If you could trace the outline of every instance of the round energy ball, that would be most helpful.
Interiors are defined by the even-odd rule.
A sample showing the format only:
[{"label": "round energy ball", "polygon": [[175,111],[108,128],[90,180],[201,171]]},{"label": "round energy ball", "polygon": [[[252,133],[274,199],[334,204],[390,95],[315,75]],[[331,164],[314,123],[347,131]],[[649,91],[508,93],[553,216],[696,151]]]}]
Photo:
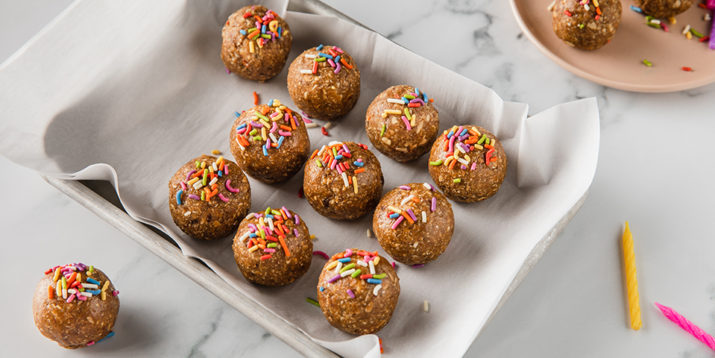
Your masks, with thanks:
[{"label": "round energy ball", "polygon": [[334,219],[349,220],[356,219],[365,215],[376,206],[381,196],[384,180],[379,161],[368,149],[366,145],[352,142],[338,142],[334,141],[314,152],[310,159],[306,162],[303,188],[305,196],[312,207],[323,216]]},{"label": "round energy ball", "polygon": [[288,180],[300,170],[310,154],[310,141],[305,125],[301,116],[274,99],[267,105],[259,105],[241,114],[234,122],[230,135],[230,145],[231,151],[237,163],[246,174],[263,182],[271,184]]},{"label": "round energy ball", "polygon": [[326,318],[331,325],[345,332],[356,335],[370,334],[378,331],[384,327],[390,320],[397,304],[400,292],[399,278],[390,263],[375,252],[353,249],[348,249],[333,256],[325,265],[320,275],[317,290],[318,301],[321,309]]},{"label": "round energy ball", "polygon": [[435,190],[432,185],[425,183],[413,183],[402,185],[388,192],[380,201],[373,216],[373,230],[381,246],[392,258],[407,265],[424,264],[434,260],[444,252],[450,242],[454,229],[454,217],[451,205],[443,194]]},{"label": "round energy ball", "polygon": [[596,50],[608,43],[614,36],[621,20],[622,6],[620,0],[598,0],[598,7],[592,2],[584,3],[580,0],[556,0],[555,4],[552,9],[552,23],[555,34],[568,45],[574,47],[585,50]]},{"label": "round energy ball", "polygon": [[230,234],[238,225],[240,221],[247,213],[250,207],[250,187],[248,181],[243,173],[235,163],[221,157],[217,158],[212,156],[203,155],[184,164],[169,181],[169,206],[172,219],[181,230],[190,236],[197,239],[210,240],[224,237]]},{"label": "round energy ball", "polygon": [[432,178],[445,195],[452,200],[464,202],[474,202],[484,200],[495,194],[499,189],[505,177],[507,169],[507,158],[500,141],[491,133],[481,127],[473,125],[465,125],[461,126],[454,126],[450,129],[445,131],[435,140],[430,153],[429,171]]},{"label": "round energy ball", "polygon": [[306,50],[291,63],[288,74],[287,83],[289,93],[294,103],[310,117],[327,120],[331,120],[347,114],[355,105],[360,95],[360,73],[352,57],[339,47],[321,45]]},{"label": "round energy ball", "polygon": [[259,5],[253,5],[244,7],[230,15],[222,30],[222,39],[221,58],[228,70],[250,80],[264,81],[274,77],[280,73],[285,64],[292,45],[292,34],[287,23],[273,11]]},{"label": "round energy ball", "polygon": [[686,11],[692,6],[693,0],[635,0],[636,5],[640,7],[645,14],[658,18],[666,18],[677,15]]},{"label": "round energy ball", "polygon": [[297,213],[291,211],[284,207],[277,210],[269,207],[264,212],[251,213],[241,222],[233,242],[234,257],[240,271],[248,281],[265,286],[282,286],[290,284],[307,272],[311,263],[313,246],[307,226]]},{"label": "round energy ball", "polygon": [[101,340],[113,336],[112,332],[119,308],[118,292],[109,279],[102,271],[80,263],[58,266],[47,270],[37,286],[33,299],[32,307],[35,324],[40,332],[48,338],[57,342],[61,347],[73,349],[92,345]]},{"label": "round energy ball", "polygon": [[439,131],[439,114],[426,94],[417,88],[405,85],[397,85],[386,89],[375,98],[367,109],[365,126],[368,137],[374,146],[382,153],[399,162],[405,162],[417,159],[427,152]]}]

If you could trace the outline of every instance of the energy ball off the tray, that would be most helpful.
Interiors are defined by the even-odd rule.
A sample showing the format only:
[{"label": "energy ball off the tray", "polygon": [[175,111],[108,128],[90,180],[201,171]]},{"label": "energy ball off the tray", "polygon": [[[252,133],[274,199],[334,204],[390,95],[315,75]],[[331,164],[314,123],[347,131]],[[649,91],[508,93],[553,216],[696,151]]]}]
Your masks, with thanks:
[{"label": "energy ball off the tray", "polygon": [[491,133],[481,127],[473,125],[465,125],[463,126],[454,126],[450,129],[443,132],[433,144],[430,155],[429,170],[431,177],[449,199],[464,202],[474,202],[484,200],[495,194],[499,189],[505,177],[507,169],[507,158],[500,141]]},{"label": "energy ball off the tray", "polygon": [[197,239],[211,240],[229,235],[238,225],[243,217],[247,214],[250,207],[250,188],[247,178],[236,164],[221,157],[217,158],[212,156],[203,155],[183,165],[169,181],[169,206],[172,219],[180,229],[190,236]]},{"label": "energy ball off the tray", "polygon": [[666,18],[677,15],[686,11],[692,6],[693,0],[635,0],[636,5],[640,7],[645,14],[658,18]]},{"label": "energy ball off the tray", "polygon": [[312,207],[319,213],[327,218],[348,220],[356,219],[365,215],[377,205],[381,196],[384,180],[379,161],[372,152],[368,150],[366,145],[352,142],[337,142],[333,141],[314,151],[310,159],[306,162],[303,187],[305,196]]},{"label": "energy ball off the tray", "polygon": [[428,183],[413,183],[400,186],[390,191],[382,198],[375,211],[373,218],[373,230],[380,244],[385,251],[396,260],[408,265],[423,264],[434,260],[444,252],[450,242],[454,229],[454,217],[451,205],[445,196]]},{"label": "energy ball off the tray", "polygon": [[339,47],[321,45],[306,50],[293,61],[290,66],[287,81],[288,91],[294,103],[310,117],[328,120],[340,117],[348,113],[355,106],[360,94],[360,73],[351,56]]},{"label": "energy ball off the tray", "polygon": [[307,226],[297,213],[291,211],[284,207],[280,209],[273,209],[269,207],[264,212],[251,213],[241,222],[233,242],[234,257],[240,271],[248,281],[265,286],[282,286],[290,284],[307,272],[311,263],[313,246]]},{"label": "energy ball off the tray", "polygon": [[253,5],[244,7],[230,15],[222,30],[222,40],[221,57],[228,70],[250,80],[264,81],[274,77],[280,73],[285,64],[292,45],[292,35],[287,23],[273,11],[259,5]]},{"label": "energy ball off the tray", "polygon": [[372,102],[368,108],[366,114],[365,128],[368,136],[373,145],[381,152],[396,161],[403,162],[414,160],[426,153],[437,135],[439,130],[439,117],[438,112],[432,104],[433,100],[428,98],[426,94],[417,88],[405,85],[397,85],[389,88],[378,95]]},{"label": "energy ball off the tray", "polygon": [[621,20],[622,6],[620,0],[602,0],[596,1],[568,0],[556,0],[552,9],[552,23],[555,34],[568,45],[574,47],[585,50],[597,50],[609,42],[615,34]]},{"label": "energy ball off the tray", "polygon": [[300,170],[310,154],[310,141],[305,125],[301,116],[283,105],[275,98],[266,105],[260,105],[242,113],[234,122],[230,135],[230,145],[231,151],[238,164],[248,175],[266,183],[275,183],[287,180]]},{"label": "energy ball off the tray", "polygon": [[397,304],[400,292],[399,279],[391,264],[377,253],[354,249],[348,249],[343,252],[334,255],[325,265],[320,275],[317,290],[318,302],[323,313],[331,325],[350,334],[359,335],[375,333],[384,327],[390,320]]},{"label": "energy ball off the tray", "polygon": [[81,263],[75,263],[51,268],[47,270],[37,286],[33,299],[32,307],[35,324],[41,333],[48,338],[55,341],[62,347],[73,349],[93,345],[98,342],[113,335],[113,329],[120,305],[117,291],[107,276],[101,271],[91,266],[87,266]]}]

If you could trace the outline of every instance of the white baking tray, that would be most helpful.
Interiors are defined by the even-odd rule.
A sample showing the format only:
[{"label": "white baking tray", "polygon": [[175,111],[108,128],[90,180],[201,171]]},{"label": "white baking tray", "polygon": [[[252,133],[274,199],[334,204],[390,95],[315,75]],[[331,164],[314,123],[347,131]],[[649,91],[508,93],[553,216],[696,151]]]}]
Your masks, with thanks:
[{"label": "white baking tray", "polygon": [[[235,308],[305,356],[316,357],[335,357],[334,353],[319,345],[306,335],[284,320],[262,306],[256,306],[251,299],[225,281],[201,262],[184,255],[169,237],[133,219],[122,209],[113,187],[107,182],[85,181],[75,181],[44,177],[46,181],[71,198],[75,200],[126,234],[140,244],[176,268],[190,278]],[[490,313],[490,319],[510,295],[581,206],[585,198],[585,194],[576,203],[551,229],[534,247],[497,305]],[[304,0],[291,0],[289,10],[334,16],[365,27],[349,17],[318,1]]]}]

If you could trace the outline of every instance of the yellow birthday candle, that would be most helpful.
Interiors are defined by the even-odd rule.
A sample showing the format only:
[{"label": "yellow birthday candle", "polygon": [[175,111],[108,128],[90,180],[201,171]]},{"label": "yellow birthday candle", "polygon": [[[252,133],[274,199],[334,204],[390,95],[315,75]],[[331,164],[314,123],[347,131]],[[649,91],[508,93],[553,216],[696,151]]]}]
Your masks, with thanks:
[{"label": "yellow birthday candle", "polygon": [[638,284],[636,274],[636,270],[634,248],[633,238],[627,221],[626,221],[622,241],[624,260],[624,271],[630,320],[630,325],[633,330],[638,330],[642,327],[641,313],[639,299]]}]

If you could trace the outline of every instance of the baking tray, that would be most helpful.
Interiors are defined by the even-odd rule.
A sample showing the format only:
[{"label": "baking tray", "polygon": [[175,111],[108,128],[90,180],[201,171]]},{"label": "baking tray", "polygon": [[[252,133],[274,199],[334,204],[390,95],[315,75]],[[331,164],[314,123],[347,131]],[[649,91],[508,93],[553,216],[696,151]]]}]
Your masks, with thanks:
[{"label": "baking tray", "polygon": [[[103,219],[224,301],[305,356],[310,357],[336,357],[336,354],[316,343],[309,337],[267,309],[253,304],[252,300],[222,279],[199,260],[185,256],[168,236],[131,218],[123,209],[111,184],[103,181],[77,181],[43,177],[47,182]],[[531,251],[524,263],[495,308],[490,314],[489,321],[511,294],[582,205],[588,192],[586,192],[576,203],[538,243]],[[366,28],[365,26],[318,0],[292,0],[289,4],[288,10],[333,16]]]}]

